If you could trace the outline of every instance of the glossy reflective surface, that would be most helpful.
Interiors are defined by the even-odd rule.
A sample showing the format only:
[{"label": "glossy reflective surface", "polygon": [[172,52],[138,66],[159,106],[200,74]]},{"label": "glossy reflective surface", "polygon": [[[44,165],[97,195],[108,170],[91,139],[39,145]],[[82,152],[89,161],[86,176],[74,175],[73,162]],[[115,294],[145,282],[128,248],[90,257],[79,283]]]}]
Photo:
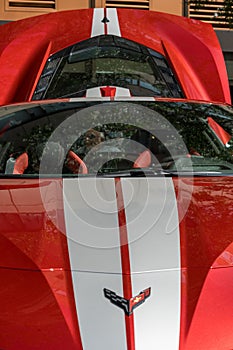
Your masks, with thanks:
[{"label": "glossy reflective surface", "polygon": [[233,145],[232,141],[233,119],[233,111],[230,106],[176,101],[171,102],[160,100],[140,101],[135,98],[120,101],[113,98],[96,102],[83,99],[78,99],[72,102],[51,102],[37,103],[30,105],[23,105],[0,109],[2,116],[0,123],[1,132],[0,139],[0,171],[2,175],[25,175],[29,176],[49,174],[69,176],[88,175],[100,175],[115,174],[129,176],[138,173],[138,169],[142,169],[154,175],[163,172],[169,174],[181,174],[210,175],[233,174]]}]

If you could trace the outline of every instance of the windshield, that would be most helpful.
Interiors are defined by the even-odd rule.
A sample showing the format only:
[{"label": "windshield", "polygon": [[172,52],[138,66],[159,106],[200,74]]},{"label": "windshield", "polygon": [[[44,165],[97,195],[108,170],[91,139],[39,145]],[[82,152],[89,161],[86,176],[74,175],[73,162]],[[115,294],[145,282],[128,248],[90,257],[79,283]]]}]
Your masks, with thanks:
[{"label": "windshield", "polygon": [[211,175],[233,173],[233,144],[232,140],[233,124],[233,111],[231,107],[207,104],[178,102],[132,101],[113,102],[82,102],[78,100],[74,102],[59,102],[20,106],[4,107],[0,108],[0,174],[6,176],[36,176],[40,175],[85,176],[101,175],[106,176],[113,176],[121,174],[140,175],[142,171],[151,174],[174,174],[178,172]]}]

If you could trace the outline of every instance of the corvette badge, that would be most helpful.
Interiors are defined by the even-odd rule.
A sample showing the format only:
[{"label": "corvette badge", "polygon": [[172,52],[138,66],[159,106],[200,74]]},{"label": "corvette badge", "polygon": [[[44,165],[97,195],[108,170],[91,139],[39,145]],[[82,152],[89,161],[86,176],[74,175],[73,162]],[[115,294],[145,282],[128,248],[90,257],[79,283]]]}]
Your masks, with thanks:
[{"label": "corvette badge", "polygon": [[114,292],[108,289],[104,288],[104,295],[108,300],[109,298],[110,302],[119,307],[123,309],[126,315],[128,316],[132,314],[134,309],[143,303],[150,296],[151,292],[151,287],[148,288],[142,291],[137,295],[136,296],[129,299],[126,299],[120,296],[119,296]]}]

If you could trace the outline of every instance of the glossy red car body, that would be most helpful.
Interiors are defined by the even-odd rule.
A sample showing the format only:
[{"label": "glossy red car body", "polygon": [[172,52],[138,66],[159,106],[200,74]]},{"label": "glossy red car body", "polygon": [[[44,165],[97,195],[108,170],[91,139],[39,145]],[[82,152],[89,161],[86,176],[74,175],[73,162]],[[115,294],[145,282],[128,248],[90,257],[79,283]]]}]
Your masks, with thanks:
[{"label": "glossy red car body", "polygon": [[[0,261],[1,290],[0,339],[1,349],[64,349],[90,349],[97,348],[148,349],[154,344],[161,348],[186,350],[203,349],[231,349],[233,342],[231,327],[233,302],[232,295],[233,290],[232,275],[233,268],[232,201],[233,189],[231,172],[226,174],[211,170],[191,175],[183,174],[127,177],[109,174],[107,178],[100,178],[86,174],[72,178],[63,178],[55,176],[11,175],[1,174],[0,189],[1,248]],[[24,111],[39,105],[35,103],[2,108],[1,113],[7,114],[7,108],[14,121],[14,111],[25,117]],[[51,102],[59,105],[88,102],[88,98]],[[180,101],[159,99],[157,103],[179,105]],[[54,113],[48,102],[38,102],[43,112],[48,104],[48,113]],[[105,97],[106,102],[121,103],[119,99]],[[140,101],[129,97],[125,104]],[[99,208],[99,198],[105,200]],[[196,105],[184,99],[184,103]],[[95,193],[96,184],[100,191]],[[149,99],[152,106],[154,98]],[[206,104],[209,110],[212,104]]]},{"label": "glossy red car body", "polygon": [[[89,9],[83,10],[59,12],[26,19],[5,25],[0,28],[1,41],[0,46],[0,84],[5,87],[1,90],[0,105],[31,100],[34,91],[44,66],[49,56],[69,46],[100,34],[115,34],[148,47],[165,56],[170,63],[186,98],[209,101],[216,101],[230,103],[230,96],[228,80],[223,55],[218,40],[211,26],[207,24],[181,17],[158,12],[117,9]],[[100,21],[106,16],[111,21],[104,23]]]},{"label": "glossy red car body", "polygon": [[[76,185],[75,180],[52,176],[43,177],[0,174],[0,309],[0,350],[62,349],[75,350],[145,350],[149,349],[172,350],[233,350],[232,324],[233,320],[233,235],[232,228],[233,206],[233,191],[232,174],[223,175],[206,173],[201,176],[170,176],[164,178],[128,178],[114,177],[100,179],[101,194],[108,204],[94,211],[90,210],[88,199],[97,201],[91,177],[78,179],[84,186],[87,201],[83,200],[82,192]],[[50,56],[69,46],[94,36],[96,30],[104,34],[116,33],[110,24],[101,22],[103,18],[117,15],[121,36],[147,46],[165,56],[169,62],[187,100],[163,99],[175,104],[193,100],[214,101],[230,104],[230,97],[227,76],[223,56],[215,34],[209,25],[175,16],[153,12],[120,9],[112,11],[101,9],[90,9],[49,14],[8,24],[0,28],[1,41],[0,50],[0,83],[4,88],[0,95],[1,113],[10,108],[7,104],[32,100],[33,94],[47,60]],[[106,241],[111,234],[116,234],[119,245],[108,247],[82,243],[76,244],[73,234],[83,238],[96,232],[100,235],[107,230]],[[143,227],[147,227],[147,234],[130,240],[135,231],[138,235]],[[171,233],[168,228],[170,220],[175,225]],[[149,226],[150,219],[155,216],[158,220]],[[131,198],[130,188],[136,188],[135,194]],[[107,102],[114,102],[114,96],[109,95]],[[27,109],[30,104],[22,104],[20,108]],[[7,127],[1,129],[0,140],[4,133]],[[70,199],[75,210],[68,208]],[[164,183],[167,191],[164,198]],[[89,98],[94,104],[96,98]],[[148,196],[144,196],[149,187]]]},{"label": "glossy red car body", "polygon": [[[45,180],[42,184],[37,180],[17,180],[1,179],[0,189],[1,201],[1,304],[1,334],[0,341],[2,349],[64,349],[81,349],[86,347],[81,340],[74,298],[66,236],[56,228],[44,209],[40,196],[39,186],[50,186],[50,180]],[[232,274],[233,263],[232,240],[232,177],[218,177],[194,179],[192,199],[188,210],[180,225],[181,255],[181,328],[179,349],[232,349],[233,339],[231,328],[233,303],[232,296],[233,289]],[[59,204],[62,212],[62,181],[58,179],[55,183],[57,188],[54,209],[59,220],[63,220],[63,214],[59,213],[57,208]],[[180,184],[183,192],[189,190],[188,179],[173,179],[175,188]],[[150,332],[156,332],[156,327],[145,319],[145,336]],[[97,342],[98,333],[94,328],[89,337]],[[151,285],[151,280],[157,277],[152,273],[145,286]],[[135,349],[135,344],[129,343],[126,349]],[[101,338],[102,348],[107,348],[105,340]],[[128,334],[134,338],[133,329],[128,329]],[[95,288],[92,280],[86,288]],[[126,278],[130,278],[130,270],[125,272]],[[95,273],[89,273],[90,279],[95,278]],[[182,211],[182,204],[178,204],[178,210]],[[97,262],[100,258],[101,250],[96,257]],[[155,303],[157,291],[153,289]],[[160,314],[161,319],[166,318],[166,314]],[[171,332],[167,321],[167,333]],[[148,253],[142,249],[141,255]],[[103,331],[99,332],[102,338]],[[178,349],[174,344],[174,349]]]}]

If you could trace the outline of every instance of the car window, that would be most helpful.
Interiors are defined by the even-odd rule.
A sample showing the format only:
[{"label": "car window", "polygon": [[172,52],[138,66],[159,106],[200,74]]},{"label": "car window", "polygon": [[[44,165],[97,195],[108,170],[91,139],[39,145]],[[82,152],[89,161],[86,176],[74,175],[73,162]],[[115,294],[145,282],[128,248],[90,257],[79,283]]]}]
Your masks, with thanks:
[{"label": "car window", "polygon": [[73,176],[112,175],[131,171],[129,175],[140,174],[139,170],[147,171],[151,174],[174,174],[178,172],[210,175],[219,174],[233,174],[233,144],[232,140],[233,124],[233,113],[231,107],[213,105],[209,104],[174,102],[79,102],[61,102],[40,104],[17,109],[15,106],[4,111],[4,106],[0,111],[1,116],[0,123],[0,173],[5,176],[19,175],[24,176],[53,175]]},{"label": "car window", "polygon": [[131,96],[151,96],[180,97],[184,96],[166,59],[160,54],[146,47],[120,37],[109,35],[104,35],[98,37],[92,38],[61,51],[50,57],[43,71],[33,96],[34,100],[53,98],[84,96],[87,89],[99,86],[104,86],[108,85],[129,88]]}]

